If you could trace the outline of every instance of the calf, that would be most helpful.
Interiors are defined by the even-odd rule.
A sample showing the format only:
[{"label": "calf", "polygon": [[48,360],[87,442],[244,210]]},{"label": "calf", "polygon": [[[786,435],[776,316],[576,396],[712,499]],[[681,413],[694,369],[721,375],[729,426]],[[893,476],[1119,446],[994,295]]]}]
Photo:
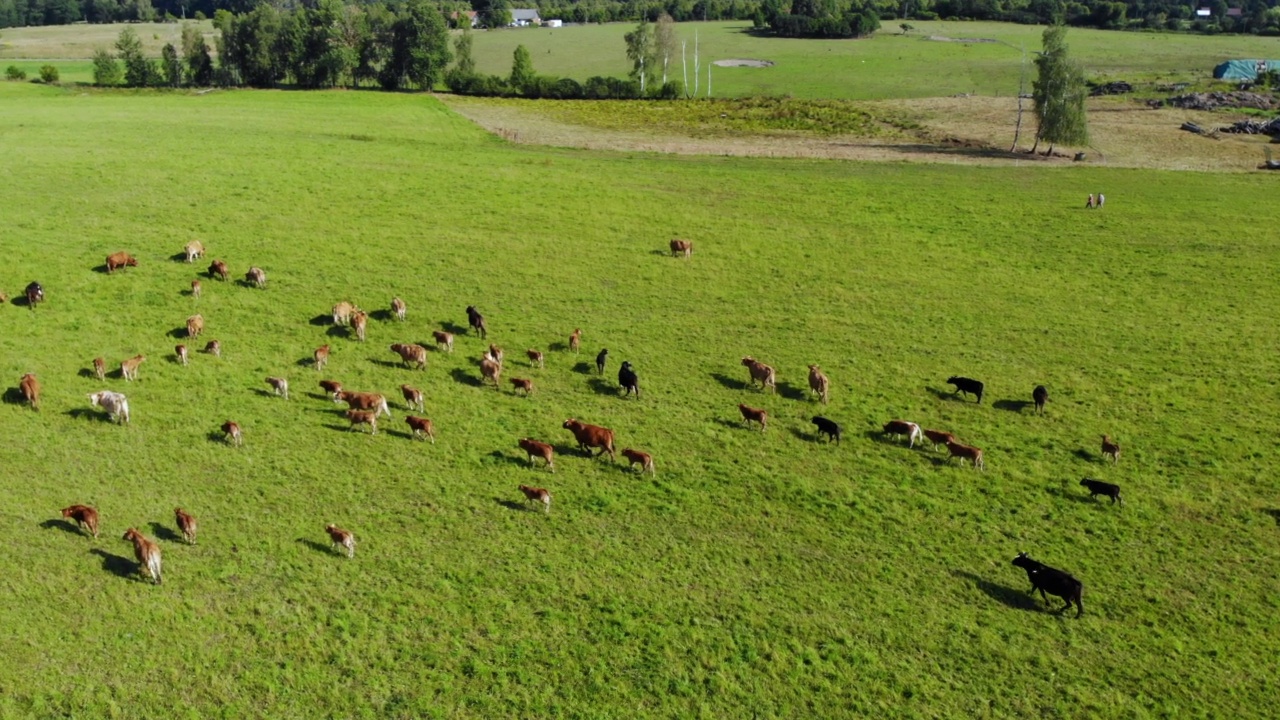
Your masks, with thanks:
[{"label": "calf", "polygon": [[227,265],[224,261],[214,259],[208,269],[208,274],[210,278],[216,277],[224,282],[228,280],[229,276],[229,269]]},{"label": "calf", "polygon": [[487,326],[484,318],[474,306],[467,306],[466,310],[468,317],[469,327],[477,332],[483,338],[487,338]]},{"label": "calf", "polygon": [[34,374],[28,373],[20,377],[19,388],[20,392],[25,402],[28,403],[34,411],[39,409],[41,387],[39,382]]},{"label": "calf", "polygon": [[313,352],[313,366],[318,371],[323,370],[328,361],[330,353],[330,346],[326,344],[317,348]]},{"label": "calf", "polygon": [[336,548],[340,548],[345,549],[348,558],[352,558],[354,554],[356,542],[352,533],[329,523],[325,529],[331,539],[332,545]]},{"label": "calf", "polygon": [[597,368],[598,374],[603,374],[607,361],[608,354],[609,352],[607,348],[603,348],[596,356],[595,363]]},{"label": "calf", "polygon": [[573,331],[569,338],[569,349],[575,353],[578,353],[580,349],[581,337],[581,329],[579,328]]},{"label": "calf", "polygon": [[491,380],[497,389],[502,369],[501,364],[493,360],[486,355],[481,361],[480,365],[482,377],[482,380]]},{"label": "calf", "polygon": [[809,385],[813,393],[817,394],[823,404],[827,404],[829,399],[829,380],[827,376],[822,373],[818,365],[809,365]]},{"label": "calf", "polygon": [[378,413],[374,411],[354,410],[350,409],[344,413],[350,424],[350,429],[354,429],[361,425],[369,425],[371,429],[371,434],[376,436],[377,430],[377,419]]},{"label": "calf", "polygon": [[1112,441],[1106,434],[1102,435],[1101,448],[1103,456],[1110,456],[1114,464],[1118,463],[1121,451],[1120,446]]},{"label": "calf", "polygon": [[621,452],[624,457],[629,461],[629,467],[639,464],[641,474],[647,471],[652,475],[656,474],[653,459],[649,453],[629,448],[625,448]]},{"label": "calf", "polygon": [[106,366],[104,358],[100,357],[93,358],[94,373],[100,381],[105,379]]},{"label": "calf", "polygon": [[246,272],[245,279],[249,284],[261,289],[266,287],[267,280],[265,272],[259,267],[253,266]]},{"label": "calf", "polygon": [[147,538],[134,528],[129,528],[122,538],[133,543],[136,558],[139,563],[139,571],[144,572],[157,584],[161,584],[161,555],[159,546],[153,541]]},{"label": "calf", "polygon": [[266,377],[265,382],[271,386],[275,394],[281,396],[288,401],[289,393],[289,385],[286,378],[276,377]]},{"label": "calf", "polygon": [[670,249],[673,258],[682,255],[686,258],[691,257],[692,247],[692,242],[688,240],[678,239],[672,239],[670,242]]},{"label": "calf", "polygon": [[526,451],[531,466],[535,464],[535,457],[541,457],[545,462],[548,469],[554,474],[553,447],[549,444],[528,438],[521,438],[518,442],[519,447]]},{"label": "calf", "polygon": [[933,449],[937,449],[940,445],[945,445],[949,443],[959,443],[958,439],[950,432],[926,429],[923,432],[924,436],[932,443]]},{"label": "calf", "polygon": [[345,326],[350,324],[351,316],[356,310],[355,306],[351,303],[346,301],[341,301],[334,305],[332,309],[333,324]]},{"label": "calf", "polygon": [[980,469],[985,471],[985,466],[982,449],[971,446],[964,445],[953,441],[946,444],[950,455],[949,460],[953,458],[960,458],[963,465],[963,459],[970,459],[974,469]]},{"label": "calf", "polygon": [[543,488],[520,485],[519,488],[526,497],[526,502],[541,503],[544,507],[545,512],[549,514],[551,503],[551,496],[548,490]]},{"label": "calf", "polygon": [[175,355],[179,363],[184,366],[188,365],[189,360],[187,347],[183,344],[179,344],[175,346]]},{"label": "calf", "polygon": [[535,349],[528,349],[526,352],[531,367],[535,367],[544,368],[544,357],[542,352]]},{"label": "calf", "polygon": [[1105,195],[1101,193],[1097,194],[1096,207],[1101,209],[1105,204]]},{"label": "calf", "polygon": [[612,460],[616,459],[614,448],[614,433],[611,429],[583,423],[571,418],[566,420],[562,427],[571,431],[575,436],[579,449],[585,449],[590,455],[590,448],[597,447],[602,448],[596,457],[600,457],[607,452]]},{"label": "calf", "polygon": [[204,321],[202,315],[196,314],[186,319],[186,329],[187,337],[192,338],[198,337],[204,331]]},{"label": "calf", "polygon": [[75,504],[60,510],[61,514],[63,518],[69,518],[75,520],[78,528],[87,529],[95,540],[98,536],[99,516],[97,510],[88,506],[79,504]]},{"label": "calf", "polygon": [[977,403],[981,403],[984,390],[984,384],[977,380],[959,376],[951,376],[947,381],[948,384],[952,384],[956,389],[954,394],[964,393],[966,396],[972,394],[976,396]]},{"label": "calf", "polygon": [[752,421],[759,423],[761,432],[765,431],[767,423],[767,411],[763,409],[753,408],[743,404],[739,404],[738,407],[746,425],[749,426]]},{"label": "calf", "polygon": [[820,436],[824,434],[828,436],[829,442],[833,440],[836,444],[840,444],[842,431],[841,426],[836,422],[821,416],[816,416],[811,419],[811,423],[815,425]]},{"label": "calf", "polygon": [[1103,495],[1110,497],[1112,505],[1118,502],[1122,507],[1124,503],[1121,495],[1120,486],[1095,479],[1085,478],[1081,480],[1080,485],[1088,488],[1090,493],[1091,499],[1096,499],[1096,496]]},{"label": "calf", "polygon": [[355,332],[358,341],[364,342],[366,338],[367,314],[362,311],[358,310],[351,315],[351,325]]},{"label": "calf", "polygon": [[185,245],[184,250],[186,262],[191,263],[197,258],[203,257],[205,252],[202,243],[197,240],[193,240]]},{"label": "calf", "polygon": [[117,252],[106,257],[106,263],[107,272],[110,273],[117,269],[129,266],[137,266],[137,260],[124,252]]},{"label": "calf", "polygon": [[1095,197],[1092,193],[1087,196],[1086,208],[1091,209],[1095,207]]},{"label": "calf", "polygon": [[429,438],[432,444],[435,442],[433,428],[433,424],[430,419],[416,416],[406,416],[406,422],[411,430],[414,437],[423,438]]},{"label": "calf", "polygon": [[183,537],[187,543],[192,545],[196,544],[197,526],[196,518],[180,508],[174,509],[176,523]]},{"label": "calf", "polygon": [[442,348],[449,352],[453,351],[454,338],[453,334],[445,331],[436,330],[432,334],[438,349]]},{"label": "calf", "polygon": [[490,344],[488,349],[485,354],[490,359],[500,364],[502,364],[504,360],[504,354],[502,348],[494,344]]},{"label": "calf", "polygon": [[883,426],[883,433],[887,435],[898,436],[906,436],[909,440],[909,448],[913,448],[916,441],[920,440],[921,436],[921,428],[916,424],[911,422],[899,420],[891,420]]},{"label": "calf", "polygon": [[391,309],[393,314],[398,320],[402,321],[406,320],[407,312],[406,306],[403,300],[398,297],[393,297],[391,304]]},{"label": "calf", "polygon": [[640,392],[638,386],[638,376],[629,361],[624,361],[621,366],[618,375],[618,380],[619,384],[625,391],[624,395],[629,395],[634,391],[638,399]]},{"label": "calf", "polygon": [[197,279],[193,279],[191,282],[191,295],[195,298],[201,298],[201,291],[202,287],[200,281]]},{"label": "calf", "polygon": [[513,386],[513,392],[519,393],[518,392],[523,391],[527,396],[531,395],[534,389],[533,382],[531,379],[515,378],[511,378],[510,381]]},{"label": "calf", "polygon": [[403,398],[409,410],[416,409],[420,411],[425,411],[424,404],[424,399],[422,391],[407,384],[400,385]]},{"label": "calf", "polygon": [[1049,400],[1049,395],[1047,389],[1042,385],[1038,385],[1034,389],[1032,394],[1036,413],[1039,414],[1043,412],[1045,403]]},{"label": "calf", "polygon": [[1051,567],[1030,558],[1024,551],[1012,560],[1012,564],[1024,569],[1032,586],[1028,592],[1033,594],[1038,589],[1045,603],[1049,604],[1046,593],[1063,598],[1066,604],[1062,610],[1068,610],[1074,603],[1077,608],[1076,616],[1079,617],[1083,611],[1082,598],[1083,584],[1068,573]]},{"label": "calf", "polygon": [[391,415],[386,398],[380,394],[340,390],[335,393],[335,400],[348,403],[350,409],[374,411],[375,415],[384,414],[391,419]]},{"label": "calf", "polygon": [[88,396],[92,406],[102,407],[106,411],[111,419],[118,423],[129,423],[130,418],[127,398],[123,394],[110,391],[101,391]]},{"label": "calf", "polygon": [[756,360],[750,356],[742,358],[741,364],[749,369],[749,375],[750,383],[753,387],[757,381],[760,383],[762,389],[768,388],[776,393],[776,373],[772,367]]},{"label": "calf", "polygon": [[339,402],[339,395],[342,391],[343,387],[340,382],[331,380],[321,380],[318,385],[333,399],[335,403]]},{"label": "calf", "polygon": [[238,447],[242,445],[242,431],[240,426],[236,422],[228,420],[219,427],[224,434],[224,440],[234,446]]},{"label": "calf", "polygon": [[34,309],[37,304],[44,301],[45,295],[42,287],[40,283],[34,281],[25,286],[24,293],[27,301],[28,307]]},{"label": "calf", "polygon": [[203,350],[206,354],[210,354],[216,357],[220,358],[221,354],[221,350],[220,341],[216,340],[209,340]]},{"label": "calf", "polygon": [[401,357],[403,363],[412,367],[416,366],[419,369],[425,369],[427,362],[427,351],[422,345],[412,344],[397,343],[390,345],[390,349]]},{"label": "calf", "polygon": [[122,375],[126,381],[136,380],[139,367],[142,362],[146,359],[144,355],[139,354],[122,362],[121,369]]}]

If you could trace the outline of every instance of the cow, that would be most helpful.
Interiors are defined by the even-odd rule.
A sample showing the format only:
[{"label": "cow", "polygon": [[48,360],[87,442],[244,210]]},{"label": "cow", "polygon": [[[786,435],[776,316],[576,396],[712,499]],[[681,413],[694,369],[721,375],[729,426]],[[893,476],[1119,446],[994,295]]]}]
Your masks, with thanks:
[{"label": "cow", "polygon": [[187,337],[192,338],[198,337],[204,331],[204,321],[202,315],[196,314],[186,319],[186,331]]},{"label": "cow", "polygon": [[98,538],[99,533],[99,516],[96,509],[85,505],[78,504],[74,504],[60,510],[61,516],[75,520],[78,528],[88,530],[94,539]]},{"label": "cow", "polygon": [[984,390],[984,384],[980,381],[960,376],[950,376],[946,382],[953,385],[956,389],[954,394],[965,393],[965,395],[972,394],[976,396],[977,403],[981,403]]},{"label": "cow", "polygon": [[670,249],[673,258],[682,255],[686,258],[690,258],[692,250],[692,242],[688,240],[678,239],[672,239],[670,242]]},{"label": "cow", "polygon": [[453,351],[454,338],[453,334],[445,331],[437,330],[432,333],[438,350],[442,348],[449,352]]},{"label": "cow", "polygon": [[95,357],[92,362],[93,362],[94,374],[100,381],[105,379],[106,366],[104,358],[100,357]]},{"label": "cow", "polygon": [[208,274],[210,278],[216,277],[224,282],[228,280],[229,276],[229,270],[228,266],[224,261],[214,259],[208,269]]},{"label": "cow", "polygon": [[398,343],[390,345],[390,350],[398,354],[401,358],[403,363],[411,367],[415,366],[419,369],[425,369],[427,362],[427,351],[423,346],[415,344],[409,344]]},{"label": "cow", "polygon": [[353,534],[349,531],[340,528],[332,524],[328,524],[325,529],[331,539],[333,547],[345,549],[348,558],[353,558],[356,544]]},{"label": "cow", "polygon": [[350,409],[373,411],[375,415],[384,414],[391,419],[391,415],[386,398],[380,394],[340,390],[335,393],[335,400],[348,403]]},{"label": "cow", "polygon": [[501,364],[493,360],[486,355],[481,361],[480,365],[482,377],[482,380],[491,380],[497,389],[499,386],[499,381],[502,368]]},{"label": "cow", "polygon": [[924,429],[923,434],[931,443],[935,450],[941,445],[945,445],[948,443],[959,443],[958,439],[952,433],[944,431],[936,430]]},{"label": "cow", "polygon": [[196,544],[196,537],[198,528],[196,518],[179,507],[174,509],[176,523],[184,539],[187,543],[192,545]]},{"label": "cow", "polygon": [[544,507],[545,512],[549,514],[551,503],[551,495],[545,488],[533,487],[525,485],[520,485],[519,488],[526,498],[526,502],[541,503]]},{"label": "cow", "polygon": [[371,428],[371,435],[377,435],[377,421],[378,413],[374,411],[355,410],[349,409],[345,414],[346,419],[348,419],[352,430],[361,425],[369,425]]},{"label": "cow", "polygon": [[286,378],[276,377],[266,377],[265,382],[271,386],[275,394],[281,396],[287,401],[289,397],[289,385]]},{"label": "cow", "polygon": [[393,297],[391,304],[391,309],[393,314],[398,320],[402,321],[406,320],[407,310],[405,303],[400,297]]},{"label": "cow", "polygon": [[1037,385],[1034,389],[1032,394],[1035,408],[1037,414],[1041,414],[1043,412],[1045,403],[1049,400],[1049,395],[1047,389],[1042,385]]},{"label": "cow", "polygon": [[776,374],[774,368],[756,360],[752,356],[748,356],[741,359],[741,364],[749,369],[749,375],[750,385],[754,386],[756,382],[759,382],[762,390],[766,388],[776,392]]},{"label": "cow", "polygon": [[91,405],[101,407],[107,411],[109,418],[118,423],[129,423],[130,419],[128,400],[124,394],[104,390],[88,395]]},{"label": "cow", "polygon": [[196,239],[187,243],[184,247],[185,261],[190,264],[197,258],[203,257],[205,252],[202,243]]},{"label": "cow", "polygon": [[433,424],[430,419],[411,415],[406,417],[406,422],[411,429],[413,436],[420,438],[429,438],[433,445],[435,442]]},{"label": "cow", "polygon": [[823,404],[827,404],[829,400],[829,379],[820,369],[819,365],[809,365],[809,384],[811,391],[817,395]]},{"label": "cow", "polygon": [[218,340],[214,339],[207,342],[203,350],[206,354],[210,354],[216,357],[220,358],[221,354],[221,346]]},{"label": "cow", "polygon": [[490,344],[488,349],[485,354],[485,356],[501,365],[504,360],[504,356],[503,349],[495,344]]},{"label": "cow", "polygon": [[33,410],[39,410],[41,385],[33,373],[26,373],[20,378],[19,387],[20,392],[25,402],[28,403]]},{"label": "cow", "polygon": [[526,451],[531,466],[535,466],[535,457],[541,457],[545,462],[548,469],[554,474],[553,447],[549,444],[528,438],[520,438],[518,442],[519,447]]},{"label": "cow", "polygon": [[467,306],[466,311],[468,318],[469,327],[477,332],[483,338],[487,338],[487,326],[484,318],[474,306]]},{"label": "cow", "polygon": [[183,366],[187,366],[189,360],[187,347],[183,344],[179,344],[174,347],[176,360]]},{"label": "cow", "polygon": [[202,287],[200,281],[197,279],[193,279],[191,282],[191,295],[195,298],[201,298],[201,291]]},{"label": "cow", "polygon": [[318,385],[323,389],[325,393],[331,396],[335,403],[339,402],[338,394],[342,392],[342,385],[340,382],[331,380],[321,380]]},{"label": "cow", "polygon": [[743,404],[739,404],[738,407],[745,423],[748,427],[752,421],[759,423],[761,432],[764,433],[767,423],[767,411],[763,409],[753,408]]},{"label": "cow", "polygon": [[1077,608],[1076,618],[1083,613],[1082,596],[1083,584],[1068,573],[1051,567],[1032,559],[1023,552],[1013,559],[1012,564],[1024,569],[1032,586],[1028,593],[1032,594],[1039,589],[1045,604],[1049,604],[1046,593],[1063,598],[1067,603],[1061,610],[1066,611],[1074,604]]},{"label": "cow", "polygon": [[138,263],[136,259],[122,251],[107,256],[105,261],[107,272],[110,273],[117,269],[130,266],[136,267]]},{"label": "cow", "polygon": [[638,399],[640,394],[638,383],[638,376],[634,369],[628,361],[624,361],[621,366],[618,375],[618,381],[620,385],[625,391],[624,395],[629,395],[634,391]]},{"label": "cow", "polygon": [[228,420],[221,425],[220,428],[224,435],[224,440],[236,447],[242,446],[242,430],[238,423]]},{"label": "cow", "polygon": [[544,356],[542,352],[535,349],[527,349],[526,354],[530,363],[530,367],[535,367],[544,368]]},{"label": "cow", "polygon": [[357,309],[352,303],[345,301],[341,301],[332,307],[332,317],[334,325],[346,326],[350,324],[351,316]]},{"label": "cow", "polygon": [[323,370],[328,361],[330,353],[330,346],[327,344],[316,348],[313,352],[313,367],[318,371]]},{"label": "cow", "polygon": [[524,392],[526,396],[531,395],[534,390],[533,382],[531,379],[515,378],[511,378],[510,381],[512,384],[514,393]]},{"label": "cow", "polygon": [[569,337],[569,347],[572,352],[578,353],[580,349],[581,339],[581,329],[577,327]]},{"label": "cow", "polygon": [[630,448],[625,448],[620,453],[628,460],[629,468],[637,464],[641,466],[639,471],[642,475],[646,470],[652,475],[656,474],[652,455],[648,453]]},{"label": "cow", "polygon": [[260,267],[252,266],[246,273],[245,278],[246,282],[260,289],[265,288],[267,281],[265,272]]},{"label": "cow", "polygon": [[1087,196],[1086,209],[1094,209],[1096,204],[1095,197],[1092,193]]},{"label": "cow", "polygon": [[916,423],[900,420],[891,420],[883,426],[883,433],[887,435],[900,436],[906,436],[909,440],[909,448],[913,448],[916,441],[920,440],[921,436],[921,429]]},{"label": "cow", "polygon": [[1097,193],[1096,207],[1100,209],[1104,207],[1105,203],[1105,195],[1101,193]]},{"label": "cow", "polygon": [[1119,445],[1111,441],[1108,434],[1102,435],[1101,448],[1103,456],[1110,456],[1113,461],[1113,464],[1117,464],[1121,453],[1121,449]]},{"label": "cow", "polygon": [[606,365],[609,352],[607,348],[603,348],[597,355],[595,361],[598,373],[602,375]]},{"label": "cow", "polygon": [[121,365],[121,369],[122,375],[126,381],[136,380],[138,376],[138,370],[141,363],[146,359],[144,355],[139,354],[131,358],[124,360]]},{"label": "cow", "polygon": [[407,384],[402,384],[400,387],[403,398],[409,410],[414,410],[425,411],[424,404],[424,399],[422,391]]},{"label": "cow", "polygon": [[155,584],[161,584],[161,553],[158,544],[142,535],[136,528],[128,528],[122,539],[133,542],[135,556],[139,563],[139,571],[147,574]]},{"label": "cow", "polygon": [[950,455],[948,460],[955,458],[960,458],[963,465],[963,459],[969,459],[975,470],[980,469],[985,471],[985,464],[982,450],[973,446],[969,446],[952,441],[946,444]]},{"label": "cow", "polygon": [[579,449],[585,449],[590,456],[590,448],[595,447],[602,448],[596,457],[600,457],[607,452],[612,460],[616,460],[614,449],[614,433],[611,429],[583,423],[571,418],[564,422],[562,427],[571,431],[577,440]]},{"label": "cow", "polygon": [[829,442],[833,441],[837,444],[840,444],[842,432],[841,426],[836,422],[824,417],[818,416],[814,416],[810,421],[817,429],[819,436],[827,435]]},{"label": "cow", "polygon": [[358,341],[364,342],[366,338],[367,316],[363,311],[357,310],[351,315],[351,324],[354,329]]},{"label": "cow", "polygon": [[37,304],[45,301],[45,294],[40,282],[33,281],[25,287],[24,292],[27,302],[29,308],[34,309]]},{"label": "cow", "polygon": [[1118,485],[1094,479],[1087,478],[1083,478],[1079,484],[1088,488],[1090,493],[1091,499],[1095,499],[1099,495],[1104,495],[1110,497],[1112,505],[1118,502],[1122,507],[1124,504],[1120,489]]}]

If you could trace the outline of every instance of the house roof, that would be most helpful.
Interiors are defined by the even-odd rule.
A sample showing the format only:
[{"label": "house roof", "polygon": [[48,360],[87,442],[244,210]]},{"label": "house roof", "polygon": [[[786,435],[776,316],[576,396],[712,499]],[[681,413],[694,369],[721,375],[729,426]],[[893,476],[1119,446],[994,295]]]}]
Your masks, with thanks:
[{"label": "house roof", "polygon": [[512,9],[511,11],[512,19],[516,21],[523,20],[535,20],[539,19],[538,9]]}]

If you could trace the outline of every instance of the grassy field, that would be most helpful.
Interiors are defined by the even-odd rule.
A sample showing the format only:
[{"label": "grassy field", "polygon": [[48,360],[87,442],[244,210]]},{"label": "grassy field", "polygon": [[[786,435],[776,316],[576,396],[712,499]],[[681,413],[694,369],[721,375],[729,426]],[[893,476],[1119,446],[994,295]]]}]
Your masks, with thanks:
[{"label": "grassy field", "polygon": [[[1271,177],[1071,168],[1012,169],[595,153],[505,145],[424,95],[366,93],[103,94],[0,82],[6,196],[0,288],[13,295],[34,279],[49,296],[41,308],[0,307],[0,378],[37,372],[46,389],[41,411],[4,403],[0,479],[5,489],[0,717],[161,717],[1260,717],[1275,695],[1278,498],[1276,460],[1280,248],[1263,198]],[[405,436],[402,403],[377,437],[350,431],[304,359],[322,342],[334,346],[328,375],[354,388],[394,393],[401,382],[423,386],[439,440],[434,446]],[[478,385],[479,339],[460,336],[456,354],[433,353],[425,373],[396,367],[388,343],[426,340],[431,329],[465,322],[465,305],[479,305],[509,357],[506,376],[534,377],[539,391],[529,399]],[[879,438],[879,425],[895,416],[950,430],[987,452],[985,474]],[[1009,560],[1021,549],[1084,580],[1083,618],[1047,613]],[[569,416],[614,427],[620,443],[655,453],[656,478],[576,454],[561,424]],[[206,279],[200,301],[183,293],[200,270],[172,258],[192,238],[241,274],[253,263],[269,273],[266,291]],[[395,294],[409,303],[406,324],[375,318],[363,345],[320,321],[338,299],[384,309]],[[224,354],[174,364],[172,331],[198,311]],[[165,584],[138,582],[123,530],[132,525],[161,542]],[[85,397],[104,387],[129,393],[132,426],[103,423]],[[85,376],[94,355],[115,363],[138,352],[149,356],[136,383]],[[97,542],[56,519],[59,507],[95,503],[104,519]],[[558,473],[528,469],[515,441],[527,435],[556,444]],[[777,396],[744,388],[746,353],[779,368]],[[1124,485],[1125,508],[1090,501],[1077,483],[1086,474]],[[835,384],[828,408],[803,393],[806,363],[821,363]],[[953,399],[944,378],[957,372],[987,381],[983,405]],[[360,545],[353,561],[330,552],[322,528],[331,521],[353,530]],[[520,508],[519,483],[546,485],[556,498],[550,516]],[[644,398],[622,399],[610,381],[624,358],[639,369]],[[201,519],[200,544],[190,548],[173,539],[175,504]],[[818,411],[845,425],[841,446],[816,441],[807,419]],[[770,410],[766,434],[740,427],[737,402]],[[125,249],[141,264],[111,276],[96,270],[107,253]],[[1098,435],[1110,432],[1125,448],[1116,468],[1098,459]],[[215,429],[229,417],[245,426],[244,448],[226,446]],[[1053,396],[1043,418],[1021,407],[1038,382]],[[691,262],[664,255],[671,235],[695,239]],[[289,402],[267,395],[268,374],[294,382]],[[604,379],[585,366],[601,346],[612,351]],[[1084,194],[1103,190],[1110,202],[1100,213],[1081,209]],[[583,328],[583,355],[557,348],[575,326]],[[545,371],[523,365],[525,347],[548,350]]]}]

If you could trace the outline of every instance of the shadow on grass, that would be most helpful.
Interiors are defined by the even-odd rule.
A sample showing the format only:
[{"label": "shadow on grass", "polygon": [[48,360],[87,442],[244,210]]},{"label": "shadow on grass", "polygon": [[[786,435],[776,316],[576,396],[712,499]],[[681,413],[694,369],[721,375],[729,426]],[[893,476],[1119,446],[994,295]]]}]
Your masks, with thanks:
[{"label": "shadow on grass", "polygon": [[568,344],[564,342],[553,342],[548,344],[547,348],[549,352],[556,352],[567,351],[569,348]]},{"label": "shadow on grass", "polygon": [[458,337],[462,337],[468,335],[470,328],[467,326],[463,326],[447,320],[439,324],[441,329]]},{"label": "shadow on grass", "polygon": [[807,400],[807,395],[806,390],[786,382],[782,382],[777,385],[778,393],[783,397],[790,400],[799,401]]},{"label": "shadow on grass", "polygon": [[159,522],[152,522],[148,524],[156,539],[167,542],[183,542],[185,545],[185,540],[181,535],[170,528]]},{"label": "shadow on grass", "polygon": [[184,326],[177,327],[172,329],[165,334],[168,336],[177,339],[191,337],[188,335],[187,328]]},{"label": "shadow on grass", "polygon": [[450,376],[457,382],[472,387],[484,387],[482,379],[460,368],[455,368],[450,371]]},{"label": "shadow on grass", "polygon": [[1269,515],[1274,519],[1278,526],[1280,526],[1280,508],[1267,508],[1262,511]]},{"label": "shadow on grass", "polygon": [[102,568],[106,571],[126,579],[139,577],[140,564],[128,558],[113,554],[98,548],[90,549],[90,553],[102,557]]},{"label": "shadow on grass", "polygon": [[717,417],[712,421],[724,427],[737,430],[749,430],[753,432],[760,432],[759,426],[753,423],[749,426],[741,419],[733,420],[729,420],[722,417]]},{"label": "shadow on grass", "polygon": [[1012,412],[1022,413],[1028,407],[1032,405],[1032,401],[1018,400],[1005,400],[996,400],[992,405],[993,408]]},{"label": "shadow on grass", "polygon": [[354,338],[355,336],[354,330],[343,326],[331,325],[325,333],[327,337],[335,337]]},{"label": "shadow on grass", "polygon": [[295,362],[295,365],[301,367],[314,367],[315,363],[314,357],[307,356],[309,357],[303,357],[299,359]]},{"label": "shadow on grass", "polygon": [[1081,448],[1073,451],[1073,455],[1077,458],[1089,462],[1096,462],[1101,458],[1088,450]]},{"label": "shadow on grass", "polygon": [[599,395],[615,396],[619,394],[619,388],[614,384],[600,377],[593,377],[588,380],[588,385],[592,391]]},{"label": "shadow on grass", "polygon": [[307,397],[317,400],[326,400],[330,402],[333,402],[332,396],[326,394],[313,392],[308,392],[310,393],[306,393]]},{"label": "shadow on grass", "polygon": [[343,555],[335,551],[332,543],[324,543],[305,538],[299,538],[297,542],[317,552],[334,556],[342,557]]},{"label": "shadow on grass", "polygon": [[714,372],[710,375],[723,386],[731,390],[739,391],[747,389],[748,384],[742,380],[728,376],[718,372]]},{"label": "shadow on grass", "polygon": [[527,503],[523,504],[516,501],[495,497],[494,500],[499,505],[513,511],[524,512],[529,510]]},{"label": "shadow on grass", "polygon": [[256,395],[269,398],[276,397],[280,397],[273,391],[254,387],[253,391]]},{"label": "shadow on grass", "polygon": [[388,309],[380,309],[369,312],[370,319],[380,322],[386,322],[395,318],[394,314]]},{"label": "shadow on grass", "polygon": [[178,291],[181,296],[190,297],[195,295],[194,291],[189,288]]},{"label": "shadow on grass", "polygon": [[111,422],[109,415],[104,411],[95,408],[84,407],[80,408],[74,408],[69,410],[64,413],[75,419],[85,419],[94,420],[102,422]]},{"label": "shadow on grass", "polygon": [[115,274],[110,272],[109,272],[107,267],[104,263],[103,265],[99,265],[92,268],[92,272],[103,274]]},{"label": "shadow on grass", "polygon": [[10,300],[11,304],[20,307],[29,307],[34,310],[34,306],[31,305],[25,295],[19,295]]},{"label": "shadow on grass", "polygon": [[219,429],[209,431],[206,435],[207,441],[221,443],[231,446],[231,442],[228,436]]},{"label": "shadow on grass", "polygon": [[972,583],[976,588],[992,599],[1012,609],[1027,610],[1036,610],[1037,606],[1034,599],[1026,593],[1013,588],[995,583],[965,571],[952,571],[953,576],[965,579]]},{"label": "shadow on grass", "polygon": [[313,317],[308,321],[310,325],[319,327],[320,326],[327,326],[332,324],[332,314],[321,314]]},{"label": "shadow on grass", "polygon": [[78,371],[77,376],[84,378],[92,378],[96,379],[96,373],[93,369],[87,368],[83,368]]},{"label": "shadow on grass", "polygon": [[594,366],[587,362],[578,362],[573,366],[572,371],[579,374],[592,374],[594,371]]},{"label": "shadow on grass", "polygon": [[504,462],[508,464],[520,466],[526,468],[530,467],[528,460],[512,454],[499,450],[494,450],[489,453],[489,457],[493,458],[495,461]]},{"label": "shadow on grass", "polygon": [[799,428],[793,427],[789,427],[788,432],[798,439],[807,442],[817,442],[820,438],[819,434],[807,432]]},{"label": "shadow on grass", "polygon": [[[380,431],[380,433],[384,433],[392,437],[409,440],[416,440],[415,436],[410,432],[386,428]],[[424,437],[422,441],[430,444],[430,440]]]},{"label": "shadow on grass", "polygon": [[37,525],[43,529],[59,529],[70,534],[92,536],[84,532],[76,524],[61,518],[45,520]]},{"label": "shadow on grass", "polygon": [[186,263],[187,257],[185,251],[183,252],[179,252],[169,257],[169,261],[176,262]]},{"label": "shadow on grass", "polygon": [[370,358],[370,362],[380,367],[391,369],[408,369],[411,367],[402,362],[398,362],[375,358]]},{"label": "shadow on grass", "polygon": [[944,400],[964,403],[966,400],[957,393],[951,391],[929,386],[926,389],[938,398]]},{"label": "shadow on grass", "polygon": [[1097,504],[1096,499],[1084,494],[1067,489],[1050,487],[1046,489],[1047,493],[1063,499],[1085,504],[1093,505]]},{"label": "shadow on grass", "polygon": [[4,392],[2,398],[3,402],[7,404],[21,404],[25,403],[25,399],[19,387],[9,387]]}]

